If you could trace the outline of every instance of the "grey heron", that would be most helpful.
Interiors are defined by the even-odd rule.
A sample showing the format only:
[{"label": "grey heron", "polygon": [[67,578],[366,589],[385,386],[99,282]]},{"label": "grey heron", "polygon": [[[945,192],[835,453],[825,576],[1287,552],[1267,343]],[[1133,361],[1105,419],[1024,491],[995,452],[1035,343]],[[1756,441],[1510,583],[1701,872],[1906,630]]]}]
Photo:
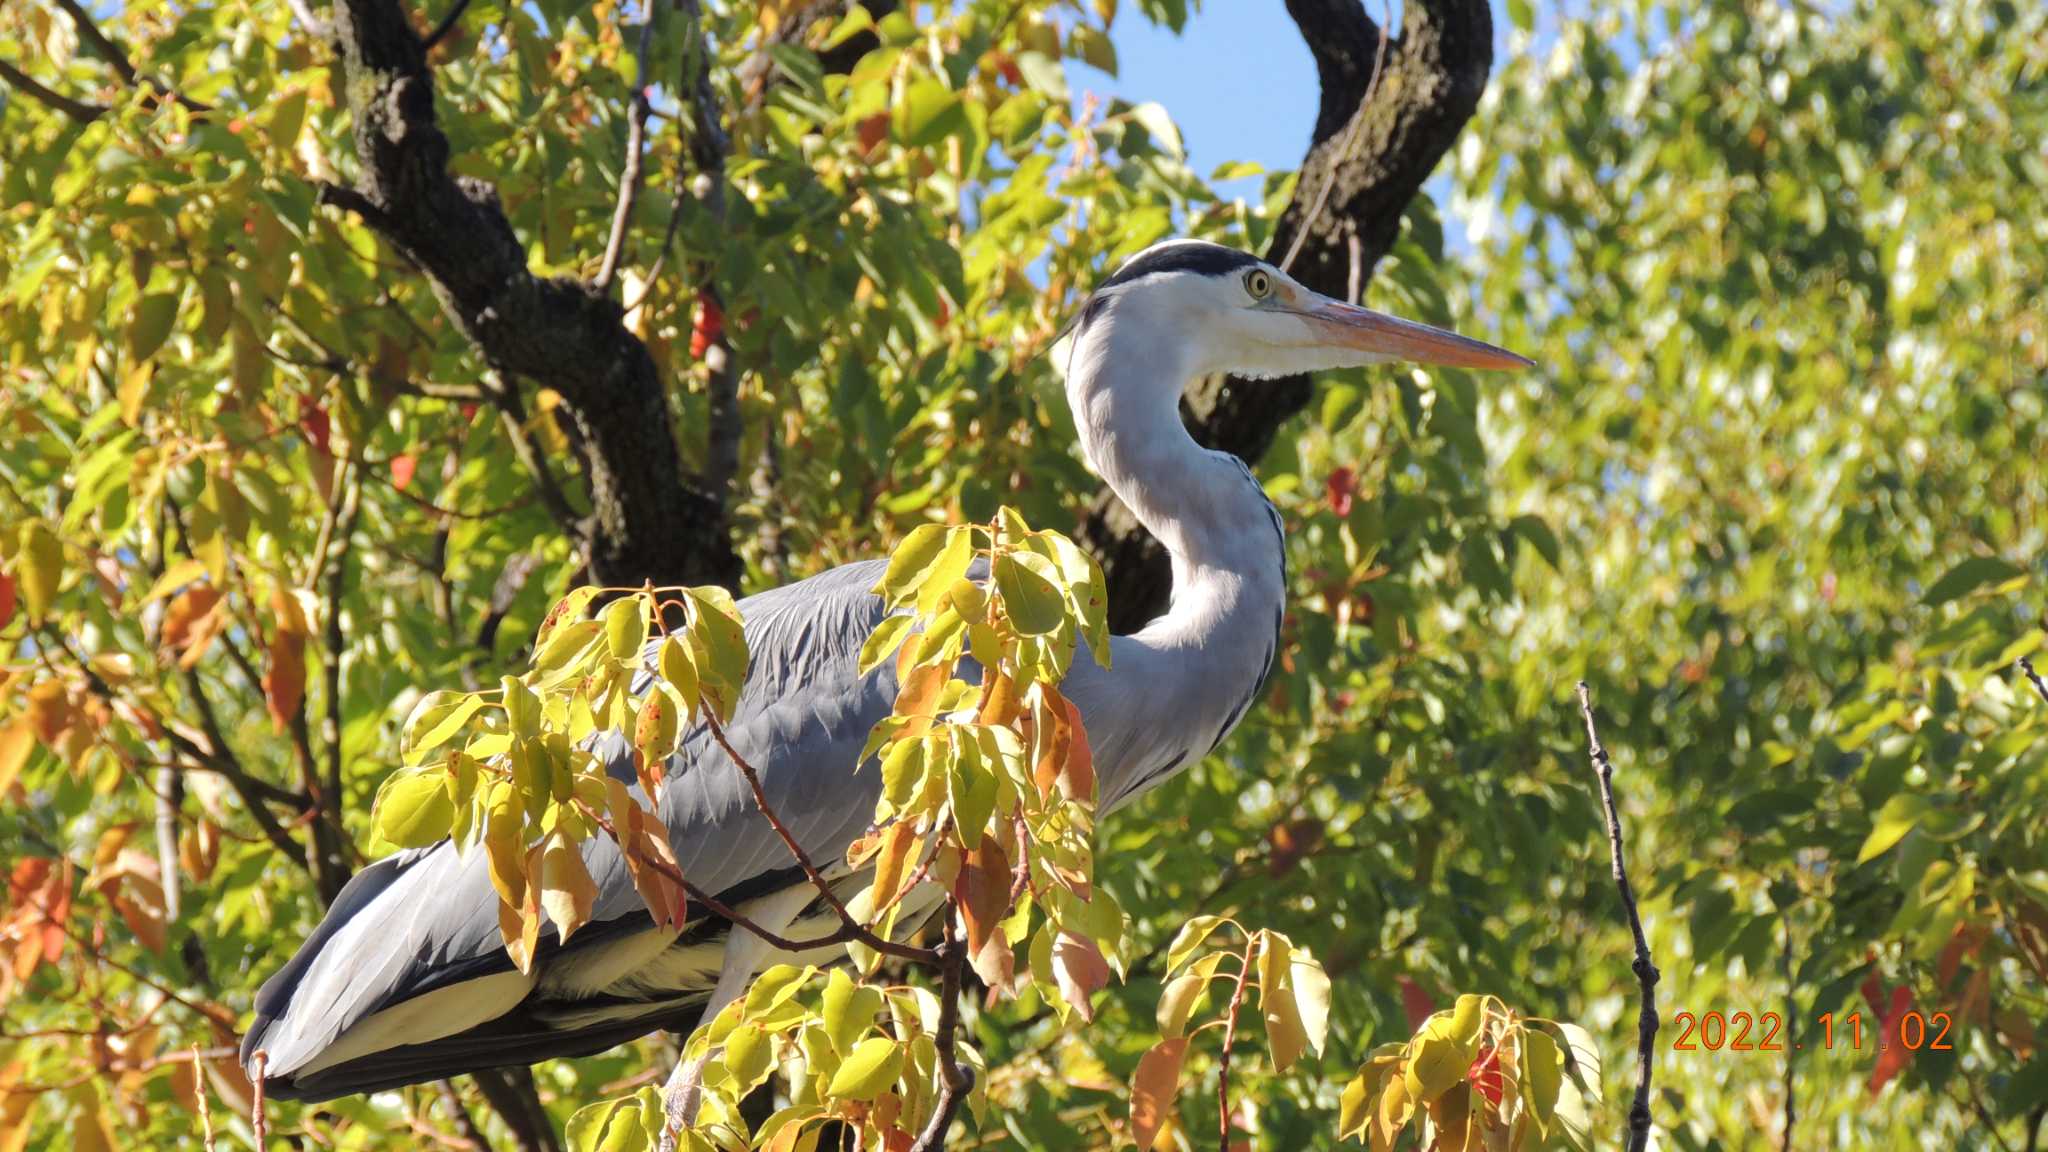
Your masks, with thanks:
[{"label": "grey heron", "polygon": [[[1277,651],[1286,587],[1282,520],[1243,461],[1196,444],[1177,413],[1181,391],[1193,378],[1224,372],[1255,379],[1399,360],[1484,369],[1527,367],[1530,361],[1487,344],[1323,297],[1261,259],[1214,243],[1177,239],[1131,257],[1092,294],[1055,352],[1086,460],[1170,552],[1173,582],[1169,611],[1133,635],[1114,638],[1109,668],[1078,652],[1063,690],[1079,709],[1092,744],[1102,808],[1121,806],[1218,746],[1254,701]],[[380,859],[354,877],[292,960],[262,987],[241,1051],[245,1064],[261,1049],[272,1096],[316,1100],[604,1049],[659,1029],[686,1030],[742,993],[756,971],[777,960],[823,962],[831,956],[779,957],[760,939],[694,906],[685,926],[656,928],[612,843],[599,838],[582,849],[598,891],[592,922],[562,945],[546,927],[531,973],[520,973],[505,953],[483,853],[458,854],[449,842]],[[871,590],[882,569],[879,561],[851,564],[741,601],[752,668],[726,735],[759,772],[768,800],[814,860],[839,860],[869,822],[881,784],[872,766],[853,770],[872,726],[890,712],[898,685],[890,661],[862,677],[857,653],[887,611]],[[700,726],[668,764],[659,808],[677,861],[692,881],[770,932],[803,940],[831,927],[813,890],[761,815],[741,774]],[[596,746],[616,776],[635,781],[626,739],[609,733]],[[847,895],[867,881],[844,876]]]}]

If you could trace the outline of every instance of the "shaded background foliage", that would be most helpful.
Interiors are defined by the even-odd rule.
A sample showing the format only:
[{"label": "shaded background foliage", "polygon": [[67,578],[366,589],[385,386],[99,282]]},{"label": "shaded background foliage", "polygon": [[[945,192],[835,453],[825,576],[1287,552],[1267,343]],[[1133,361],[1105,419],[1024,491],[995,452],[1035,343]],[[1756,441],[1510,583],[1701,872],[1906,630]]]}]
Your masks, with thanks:
[{"label": "shaded background foliage", "polygon": [[[1435,195],[1410,202],[1370,285],[1369,302],[1527,351],[1546,371],[1507,382],[1401,368],[1326,378],[1256,467],[1288,521],[1294,600],[1270,697],[1216,757],[1104,825],[1101,872],[1137,920],[1131,978],[1077,1034],[1023,1004],[979,1018],[1001,1120],[977,1139],[1032,1148],[1112,1143],[1126,1122],[1121,1088],[1152,1035],[1161,950],[1187,916],[1231,910],[1313,947],[1335,980],[1330,1056],[1241,1093],[1243,1130],[1264,1147],[1326,1144],[1340,1086],[1362,1054],[1462,990],[1585,1024],[1608,1044],[1609,1100],[1623,1099],[1632,980],[1568,688],[1590,679],[1614,754],[1666,1012],[1784,1012],[1791,1053],[1659,1051],[1657,1119],[1670,1148],[1794,1147],[2037,1146],[2048,1093],[2048,708],[2010,668],[2040,646],[2048,379],[2048,16],[2023,4],[1760,6],[1756,4],[1507,6],[1514,30]],[[1083,293],[1116,259],[1177,231],[1266,246],[1301,190],[1287,173],[1240,202],[1182,163],[1168,109],[1076,100],[1060,60],[1114,64],[1113,19],[1200,20],[1173,3],[884,6],[878,29],[781,2],[655,12],[643,61],[634,9],[475,0],[429,58],[455,174],[488,180],[537,277],[591,276],[610,233],[637,84],[655,79],[643,188],[616,284],[587,307],[643,346],[672,437],[471,338],[397,247],[317,191],[363,181],[334,52],[279,2],[120,6],[100,50],[61,5],[6,8],[0,268],[0,550],[8,582],[0,599],[0,837],[8,858],[0,1147],[196,1145],[192,1045],[226,1139],[246,1139],[247,1086],[222,1056],[259,980],[285,958],[366,843],[368,807],[417,692],[492,677],[516,658],[545,603],[620,540],[718,539],[730,554],[691,559],[751,590],[872,553],[926,519],[985,519],[1001,501],[1050,526],[1103,517],[1042,352]],[[546,1143],[513,1080],[433,1090],[278,1113],[278,1129],[357,1149],[477,1129],[500,1147]],[[1950,1013],[1953,1053],[1821,1050],[1816,1019],[1861,1010],[1869,1033],[1905,1010]],[[553,1125],[610,1082],[663,1065],[661,1040],[536,1072]],[[678,455],[661,480],[688,494],[644,520],[603,472],[659,473],[617,439]],[[721,156],[681,82],[701,44],[728,138]],[[1186,1131],[1214,1131],[1212,1096],[1186,1093]],[[1406,34],[1454,6],[1414,4],[1398,21]]]}]

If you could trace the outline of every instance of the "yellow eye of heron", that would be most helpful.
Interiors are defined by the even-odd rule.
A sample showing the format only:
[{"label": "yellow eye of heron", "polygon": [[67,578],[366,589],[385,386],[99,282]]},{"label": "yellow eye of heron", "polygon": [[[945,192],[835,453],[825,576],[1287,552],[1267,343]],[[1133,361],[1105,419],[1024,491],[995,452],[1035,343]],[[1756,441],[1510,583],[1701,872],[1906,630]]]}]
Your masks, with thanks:
[{"label": "yellow eye of heron", "polygon": [[1263,300],[1272,293],[1272,280],[1266,271],[1258,269],[1252,269],[1245,275],[1244,286],[1249,295],[1255,300]]}]

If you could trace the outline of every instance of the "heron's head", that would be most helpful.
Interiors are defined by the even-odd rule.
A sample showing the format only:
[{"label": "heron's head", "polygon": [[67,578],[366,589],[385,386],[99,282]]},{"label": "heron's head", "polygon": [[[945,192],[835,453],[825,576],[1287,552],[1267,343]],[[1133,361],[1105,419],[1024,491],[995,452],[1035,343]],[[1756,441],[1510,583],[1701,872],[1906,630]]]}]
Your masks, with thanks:
[{"label": "heron's head", "polygon": [[[1249,378],[1267,378],[1396,361],[1479,369],[1524,368],[1533,362],[1489,344],[1329,298],[1307,288],[1270,263],[1235,249],[1203,241],[1173,240],[1154,245],[1125,262],[1090,298],[1070,337],[1079,344],[1098,324],[1117,331],[1117,340],[1145,349],[1144,356],[1175,357],[1187,377],[1224,373]],[[1055,355],[1062,363],[1075,349],[1063,346]]]}]

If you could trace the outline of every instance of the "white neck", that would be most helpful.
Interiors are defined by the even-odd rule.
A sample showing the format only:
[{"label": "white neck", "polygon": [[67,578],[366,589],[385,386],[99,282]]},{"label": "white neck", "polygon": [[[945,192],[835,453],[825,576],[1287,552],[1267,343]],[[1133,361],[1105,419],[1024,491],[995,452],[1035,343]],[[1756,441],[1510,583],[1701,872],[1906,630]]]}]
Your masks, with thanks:
[{"label": "white neck", "polygon": [[1136,635],[1159,647],[1205,646],[1260,637],[1249,657],[1268,656],[1285,592],[1284,547],[1278,515],[1244,465],[1229,454],[1202,449],[1185,430],[1177,406],[1186,384],[1204,368],[1187,345],[1161,336],[1175,329],[1134,312],[1143,302],[1126,297],[1087,319],[1066,349],[1067,391],[1087,460],[1138,519],[1168,549],[1174,577],[1170,610]]}]

